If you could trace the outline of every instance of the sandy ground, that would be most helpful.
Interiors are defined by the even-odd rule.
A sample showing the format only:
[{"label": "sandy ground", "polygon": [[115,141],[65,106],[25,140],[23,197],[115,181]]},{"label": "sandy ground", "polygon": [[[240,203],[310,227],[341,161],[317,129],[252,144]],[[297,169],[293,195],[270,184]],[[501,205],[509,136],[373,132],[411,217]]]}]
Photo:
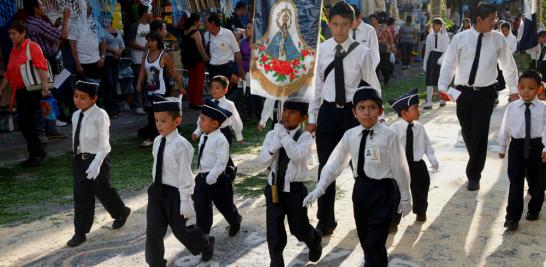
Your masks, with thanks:
[{"label": "sandy ground", "polygon": [[[428,132],[440,163],[440,172],[432,173],[429,197],[428,222],[416,223],[414,214],[404,217],[396,234],[389,237],[388,244],[390,266],[543,266],[546,258],[546,246],[545,215],[537,222],[521,221],[519,230],[513,234],[505,232],[503,226],[508,188],[508,180],[506,174],[507,161],[498,159],[496,151],[496,137],[506,100],[506,96],[500,96],[501,104],[496,108],[492,118],[489,142],[489,153],[479,193],[466,191],[465,168],[467,157],[455,113],[455,104],[449,103],[446,108],[438,109],[436,104],[433,110],[423,114],[421,120]],[[87,241],[78,248],[66,248],[65,243],[73,233],[71,211],[56,214],[41,220],[17,226],[0,228],[0,266],[76,266],[98,265],[103,266],[145,266],[144,258],[146,195],[144,191],[124,201],[134,210],[125,227],[119,230],[111,230],[112,220],[99,203],[94,225]],[[167,258],[171,266],[268,266],[269,260],[265,235],[265,202],[263,197],[247,198],[236,196],[236,202],[243,216],[243,225],[240,234],[235,237],[228,237],[225,228],[227,224],[220,214],[215,213],[213,230],[216,240],[216,249],[213,261],[201,264],[199,256],[192,256],[169,232],[165,240]],[[363,252],[357,238],[352,211],[351,194],[354,181],[348,169],[338,179],[340,197],[336,202],[336,213],[339,226],[332,237],[323,239],[323,256],[317,264],[307,263],[307,247],[290,235],[284,253],[286,266],[363,266]],[[256,162],[256,152],[235,157],[241,173],[249,175],[264,171]],[[312,224],[316,224],[316,204],[309,212]],[[317,175],[315,165],[311,175]]]}]

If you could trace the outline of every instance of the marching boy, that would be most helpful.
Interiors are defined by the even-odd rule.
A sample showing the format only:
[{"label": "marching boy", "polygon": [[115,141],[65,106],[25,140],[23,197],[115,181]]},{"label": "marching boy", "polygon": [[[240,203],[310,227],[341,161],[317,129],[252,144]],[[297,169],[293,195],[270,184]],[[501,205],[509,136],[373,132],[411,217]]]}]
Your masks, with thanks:
[{"label": "marching boy", "polygon": [[529,188],[528,192],[530,197],[526,219],[530,221],[538,220],[544,199],[544,164],[546,152],[545,146],[546,142],[545,130],[546,118],[546,108],[542,101],[538,100],[536,96],[544,90],[541,84],[541,76],[534,71],[526,71],[519,77],[518,86],[519,99],[509,104],[506,108],[499,133],[498,140],[500,146],[499,157],[504,159],[508,147],[508,175],[510,182],[506,219],[504,226],[509,230],[516,230],[523,211],[524,202],[524,181],[526,177]]},{"label": "marching boy", "polygon": [[311,155],[311,148],[313,139],[310,133],[302,130],[300,124],[307,120],[308,103],[288,101],[283,103],[282,124],[277,123],[274,128],[266,135],[259,158],[260,162],[271,169],[268,182],[264,190],[264,194],[266,198],[266,209],[267,239],[271,261],[270,266],[284,266],[283,251],[287,242],[287,237],[284,224],[285,216],[287,216],[290,232],[300,241],[304,241],[309,248],[309,261],[314,262],[319,260],[322,252],[321,239],[321,234],[310,225],[307,213],[307,208],[300,205],[308,192],[303,182],[307,181],[308,173],[307,163]]},{"label": "marching boy", "polygon": [[213,221],[212,202],[229,223],[228,235],[234,236],[239,232],[242,218],[233,202],[233,191],[232,184],[229,177],[224,174],[229,157],[229,144],[225,137],[220,130],[221,125],[231,116],[230,112],[220,107],[211,100],[207,100],[201,111],[200,120],[200,129],[202,133],[199,144],[199,151],[197,164],[198,170],[198,174],[195,178],[196,185],[193,196],[197,225],[208,235],[210,232]]},{"label": "marching boy", "polygon": [[[432,108],[432,100],[434,87],[438,87],[438,83],[441,66],[438,62],[449,46],[449,36],[444,26],[444,21],[440,18],[434,18],[432,21],[431,32],[427,35],[426,42],[425,53],[423,63],[423,69],[426,73],[427,99],[423,109],[428,109]],[[440,107],[445,106],[445,100],[441,99],[440,102]]]},{"label": "marching boy", "polygon": [[391,105],[401,119],[397,121],[390,126],[398,136],[400,144],[405,147],[405,154],[409,166],[410,176],[410,187],[413,205],[412,207],[413,211],[416,215],[416,220],[422,222],[426,221],[426,213],[428,205],[427,201],[430,182],[430,178],[426,164],[423,159],[423,155],[427,155],[433,170],[437,170],[439,166],[429,139],[423,126],[418,121],[420,117],[419,102],[419,96],[416,88],[395,100],[390,101]]},{"label": "marching boy", "polygon": [[202,230],[194,225],[186,226],[187,219],[195,215],[191,197],[195,185],[191,169],[191,164],[194,150],[190,143],[178,133],[177,126],[181,124],[182,118],[180,100],[174,97],[166,98],[159,97],[153,104],[153,108],[156,127],[160,135],[155,138],[152,152],[154,159],[154,163],[152,172],[153,182],[148,189],[148,200],[145,257],[147,263],[151,266],[165,266],[167,262],[164,258],[164,246],[163,239],[167,230],[167,226],[170,226],[174,236],[194,255],[202,253],[202,260],[206,262],[212,258],[214,247],[214,238],[204,234]]},{"label": "marching boy", "polygon": [[353,97],[353,114],[361,124],[346,131],[341,140],[335,148],[322,171],[320,179],[315,189],[303,201],[303,206],[309,206],[323,194],[328,186],[337,178],[345,167],[352,161],[355,183],[352,196],[355,221],[359,239],[365,255],[365,266],[387,266],[387,251],[385,246],[391,221],[397,211],[407,216],[411,208],[410,192],[408,188],[409,172],[403,149],[395,132],[385,125],[377,121],[383,112],[382,101],[375,89],[359,89]]},{"label": "marching boy", "polygon": [[109,142],[109,130],[110,122],[107,113],[96,105],[99,84],[80,80],[75,83],[74,103],[78,110],[72,116],[73,134],[73,158],[72,165],[74,181],[74,217],[75,233],[66,245],[70,247],[75,247],[86,241],[86,235],[90,230],[93,222],[95,207],[95,197],[97,197],[114,220],[112,228],[119,229],[124,225],[131,211],[123,202],[115,189],[110,184],[110,162],[109,153],[111,149]]},{"label": "marching boy", "polygon": [[[210,93],[213,98],[213,102],[222,108],[230,112],[232,115],[222,123],[220,130],[227,140],[230,147],[231,146],[233,138],[232,128],[235,133],[237,142],[241,144],[243,143],[243,137],[242,132],[243,128],[243,124],[235,105],[233,101],[227,99],[224,95],[228,92],[229,80],[224,76],[219,75],[212,78],[210,85]],[[229,179],[234,180],[236,175],[237,170],[230,156],[229,158],[226,173],[231,178]],[[196,140],[201,136],[202,132],[200,128],[200,116],[197,122],[197,128],[192,135],[192,140]]]}]

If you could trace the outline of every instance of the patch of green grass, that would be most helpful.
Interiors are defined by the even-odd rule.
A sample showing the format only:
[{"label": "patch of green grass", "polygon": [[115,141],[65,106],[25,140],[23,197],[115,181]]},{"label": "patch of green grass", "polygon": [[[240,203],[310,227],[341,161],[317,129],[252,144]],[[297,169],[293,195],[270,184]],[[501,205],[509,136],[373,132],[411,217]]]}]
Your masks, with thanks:
[{"label": "patch of green grass", "polygon": [[238,174],[236,179],[235,179],[233,187],[234,193],[240,195],[244,197],[251,197],[255,198],[260,196],[263,194],[263,190],[267,182],[267,176],[262,174],[255,176],[251,176]]},{"label": "patch of green grass", "polygon": [[396,98],[417,87],[421,99],[426,98],[425,74],[420,73],[416,73],[409,75],[403,79],[399,79],[393,80],[387,86],[382,88],[382,97],[384,102],[385,112],[394,112],[392,108],[388,103],[388,101]]}]

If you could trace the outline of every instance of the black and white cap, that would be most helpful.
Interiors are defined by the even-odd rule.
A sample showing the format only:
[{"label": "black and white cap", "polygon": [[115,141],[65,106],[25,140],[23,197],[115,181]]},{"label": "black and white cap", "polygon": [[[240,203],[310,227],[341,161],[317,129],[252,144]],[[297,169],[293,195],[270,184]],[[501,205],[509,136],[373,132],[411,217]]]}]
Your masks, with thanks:
[{"label": "black and white cap", "polygon": [[79,90],[80,91],[85,92],[89,94],[96,95],[100,86],[99,83],[93,82],[92,81],[78,80],[75,84],[75,89]]},{"label": "black and white cap", "polygon": [[210,100],[206,100],[205,104],[202,109],[201,112],[202,114],[211,118],[218,121],[221,124],[226,120],[233,114],[227,110],[220,107],[219,106],[219,105],[214,102]]},{"label": "black and white cap", "polygon": [[181,102],[179,98],[173,97],[169,97],[155,96],[155,98],[153,102],[153,108],[154,112],[175,111],[182,111],[181,106]]},{"label": "black and white cap", "polygon": [[389,103],[395,111],[399,114],[403,110],[410,106],[415,104],[419,104],[419,97],[417,89],[414,89],[396,99],[390,100]]}]

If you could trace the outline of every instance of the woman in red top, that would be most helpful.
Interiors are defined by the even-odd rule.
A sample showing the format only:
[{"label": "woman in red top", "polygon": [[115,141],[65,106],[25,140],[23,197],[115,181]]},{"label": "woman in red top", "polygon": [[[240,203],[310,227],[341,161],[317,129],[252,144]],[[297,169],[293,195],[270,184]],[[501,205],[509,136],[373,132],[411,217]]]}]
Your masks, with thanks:
[{"label": "woman in red top", "polygon": [[[0,85],[0,94],[1,96],[9,83],[12,89],[12,100],[10,104],[10,111],[15,99],[17,106],[17,117],[19,128],[27,143],[27,147],[29,154],[29,158],[21,163],[23,166],[35,166],[39,164],[46,155],[46,153],[35,129],[36,121],[35,115],[40,108],[40,101],[42,97],[48,96],[51,93],[47,87],[46,80],[47,62],[43,53],[39,45],[27,38],[27,26],[25,22],[21,21],[15,21],[10,26],[8,30],[9,36],[13,44],[9,57],[5,78]],[[37,69],[41,79],[44,83],[42,85],[42,90],[34,91],[27,91],[24,84],[20,71],[20,66],[26,63],[26,49],[30,44],[30,53],[34,67]]]}]

